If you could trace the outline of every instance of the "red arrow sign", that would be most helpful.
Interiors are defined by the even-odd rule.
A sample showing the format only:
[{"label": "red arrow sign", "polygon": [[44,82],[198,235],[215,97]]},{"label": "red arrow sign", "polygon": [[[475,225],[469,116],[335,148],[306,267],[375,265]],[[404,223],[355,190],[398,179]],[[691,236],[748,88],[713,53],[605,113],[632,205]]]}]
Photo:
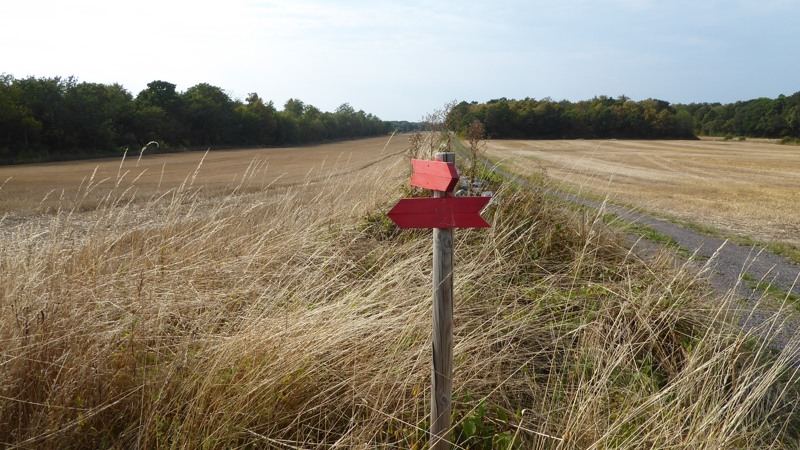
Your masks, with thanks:
[{"label": "red arrow sign", "polygon": [[388,216],[399,228],[483,228],[491,226],[479,215],[481,211],[491,199],[490,197],[443,197],[441,198],[422,198],[402,199],[388,212]]},{"label": "red arrow sign", "polygon": [[431,190],[450,192],[455,186],[459,177],[458,173],[454,164],[441,161],[423,160],[411,159],[412,169],[411,185]]}]

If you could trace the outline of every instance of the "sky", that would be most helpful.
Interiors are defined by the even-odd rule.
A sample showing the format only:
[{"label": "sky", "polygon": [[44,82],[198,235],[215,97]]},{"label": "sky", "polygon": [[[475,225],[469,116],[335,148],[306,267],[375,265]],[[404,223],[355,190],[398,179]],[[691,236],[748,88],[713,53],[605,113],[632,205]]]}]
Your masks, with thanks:
[{"label": "sky", "polygon": [[345,102],[387,120],[417,120],[451,100],[482,101],[501,97],[582,100],[598,95],[656,98],[672,102],[729,101],[800,92],[800,0],[577,0],[392,2],[377,0],[326,1],[322,0],[261,1],[257,0],[124,0],[2,0],[0,11],[0,72],[16,76],[76,76],[80,81],[120,83],[135,95],[154,79],[175,83],[180,91],[203,81],[222,87],[233,97],[242,99],[252,91],[280,106],[289,98],[297,98],[328,111]]}]

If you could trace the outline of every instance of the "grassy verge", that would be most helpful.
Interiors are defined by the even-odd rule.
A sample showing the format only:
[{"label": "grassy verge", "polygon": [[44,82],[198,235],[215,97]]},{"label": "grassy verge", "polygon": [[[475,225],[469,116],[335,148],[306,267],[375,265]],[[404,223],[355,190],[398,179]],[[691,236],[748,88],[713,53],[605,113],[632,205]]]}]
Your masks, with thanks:
[{"label": "grassy verge", "polygon": [[704,234],[722,239],[725,239],[740,245],[751,247],[764,248],[773,253],[785,257],[796,264],[800,264],[800,248],[790,244],[779,242],[769,242],[758,240],[748,236],[727,233],[714,227],[699,223],[682,220],[661,214],[660,216],[672,222]]},{"label": "grassy verge", "polygon": [[605,224],[626,234],[633,234],[660,245],[673,251],[685,259],[698,257],[697,255],[693,255],[691,251],[683,247],[671,237],[649,226],[643,224],[626,222],[617,215],[613,213],[606,213],[602,216]]},{"label": "grassy verge", "polygon": [[[42,223],[23,224],[5,233],[0,248],[0,305],[4,312],[0,320],[0,437],[5,445],[34,448],[254,448],[424,448],[428,421],[430,366],[430,232],[397,230],[384,214],[400,194],[395,172],[362,174],[353,181],[301,186],[282,192],[251,192],[205,203],[192,187],[177,189],[141,206],[126,206],[125,193],[112,193],[90,218],[64,211]],[[456,235],[453,441],[461,448],[792,448],[800,444],[795,343],[775,353],[760,344],[771,330],[741,330],[731,300],[717,297],[692,273],[677,267],[665,256],[646,264],[629,258],[617,232],[556,198],[508,185],[497,189],[496,199],[485,214],[493,227],[487,230],[459,230]]]}]

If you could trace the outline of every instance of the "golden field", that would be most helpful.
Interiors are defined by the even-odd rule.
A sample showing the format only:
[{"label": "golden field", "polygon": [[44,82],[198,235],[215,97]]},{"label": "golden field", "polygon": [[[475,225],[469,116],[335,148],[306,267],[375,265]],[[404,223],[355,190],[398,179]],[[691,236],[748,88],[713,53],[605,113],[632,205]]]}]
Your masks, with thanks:
[{"label": "golden field", "polygon": [[800,246],[800,147],[775,144],[764,140],[743,142],[715,140],[678,141],[638,140],[493,140],[487,144],[487,156],[521,174],[545,173],[550,177],[586,192],[684,221],[707,226],[731,234],[751,237],[763,241],[776,241]]},{"label": "golden field", "polygon": [[387,159],[398,156],[407,146],[407,136],[397,136],[390,140],[386,137],[370,138],[326,144],[298,147],[225,150],[148,155],[146,150],[140,159],[138,150],[129,152],[124,159],[117,158],[11,166],[0,166],[0,218],[4,214],[16,216],[51,211],[59,207],[68,208],[79,204],[81,209],[92,209],[106,198],[111,191],[123,192],[141,200],[164,194],[183,185],[203,188],[203,196],[211,197],[225,194],[231,186],[238,186],[240,191],[287,187],[347,176],[358,176],[358,172]]}]

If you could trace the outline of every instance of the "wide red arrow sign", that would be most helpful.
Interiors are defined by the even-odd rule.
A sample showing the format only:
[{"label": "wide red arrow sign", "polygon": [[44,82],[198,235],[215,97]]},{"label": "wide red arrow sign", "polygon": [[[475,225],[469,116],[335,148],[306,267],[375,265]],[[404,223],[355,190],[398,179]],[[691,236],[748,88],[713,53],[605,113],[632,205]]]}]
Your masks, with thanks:
[{"label": "wide red arrow sign", "polygon": [[410,182],[411,185],[431,190],[449,192],[453,190],[459,178],[457,170],[454,164],[442,161],[422,160],[412,159],[412,176]]},{"label": "wide red arrow sign", "polygon": [[489,202],[491,197],[443,197],[439,198],[420,198],[402,199],[388,212],[388,216],[399,228],[483,228],[491,226],[479,215],[481,211]]}]

